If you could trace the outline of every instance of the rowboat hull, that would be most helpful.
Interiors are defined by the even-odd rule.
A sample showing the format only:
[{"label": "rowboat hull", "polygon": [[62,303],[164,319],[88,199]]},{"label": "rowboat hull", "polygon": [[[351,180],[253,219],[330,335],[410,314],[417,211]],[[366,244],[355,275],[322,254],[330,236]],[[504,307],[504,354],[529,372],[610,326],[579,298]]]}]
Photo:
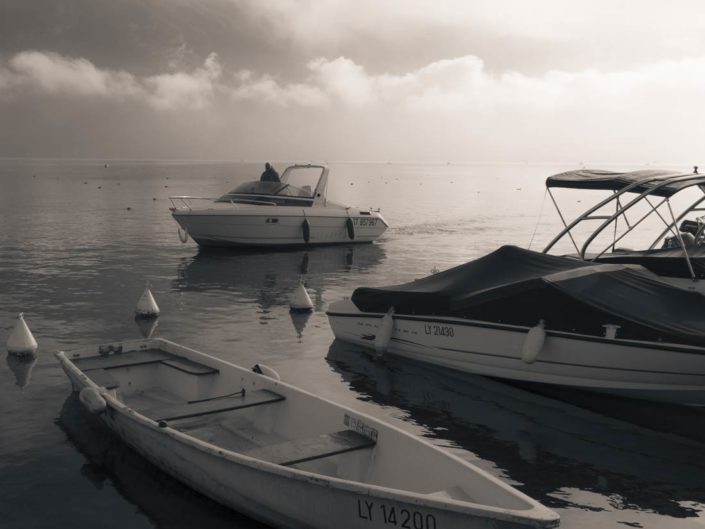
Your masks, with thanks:
[{"label": "rowboat hull", "polygon": [[[283,383],[162,340],[120,343],[121,348],[158,348],[220,371],[224,384],[238,383],[250,393],[271,390],[282,396],[281,406],[288,406],[294,414],[284,413],[284,420],[292,422],[288,427],[296,431],[329,423],[332,428],[344,425],[376,438],[372,467],[359,464],[369,460],[369,452],[357,452],[340,459],[321,463],[314,461],[287,466],[239,453],[188,434],[188,428],[177,426],[178,421],[156,421],[123,403],[118,390],[98,386],[89,378],[91,371],[82,372],[70,358],[86,358],[87,351],[57,355],[75,390],[98,389],[108,405],[98,416],[108,428],[147,459],[188,486],[233,509],[277,527],[298,528],[387,528],[394,526],[422,529],[554,527],[559,523],[556,514],[484,472],[426,442],[373,418],[335,404]],[[409,465],[418,466],[431,490],[410,491],[378,484],[385,480],[402,485]],[[463,487],[447,487],[444,481],[458,478],[466,482],[465,489],[476,488],[474,502],[463,497]],[[251,416],[264,429],[273,408],[268,408]],[[142,375],[133,367],[120,374],[123,380],[138,381]],[[337,478],[335,473],[348,472],[359,473],[358,480]],[[507,506],[481,504],[479,500],[503,503]]]},{"label": "rowboat hull", "polygon": [[[395,315],[393,332],[387,348],[389,353],[470,373],[507,379],[573,387],[630,397],[700,406],[705,405],[705,349],[689,346],[615,339],[551,331],[547,332],[544,345],[533,363],[524,362],[521,352],[530,328],[447,317]],[[383,314],[361,312],[349,299],[330,304],[328,312],[329,321],[336,338],[372,349]]]}]

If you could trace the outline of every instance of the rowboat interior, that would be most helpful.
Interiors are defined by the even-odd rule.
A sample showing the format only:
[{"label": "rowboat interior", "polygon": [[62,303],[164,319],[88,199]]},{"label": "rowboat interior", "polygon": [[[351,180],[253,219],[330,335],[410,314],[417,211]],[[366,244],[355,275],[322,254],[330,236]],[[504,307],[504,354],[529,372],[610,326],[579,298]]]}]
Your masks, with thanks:
[{"label": "rowboat interior", "polygon": [[195,439],[217,448],[219,453],[230,452],[256,460],[329,477],[420,494],[431,500],[481,504],[485,507],[529,512],[537,504],[483,472],[468,472],[468,467],[440,450],[432,449],[419,456],[417,439],[383,423],[362,420],[352,411],[278,381],[206,355],[189,358],[152,345],[148,348],[123,351],[122,346],[102,346],[99,353],[65,353],[69,361],[63,363],[76,388],[90,379],[107,398],[109,409],[112,402],[125,407],[128,415],[141,415],[165,430]]}]

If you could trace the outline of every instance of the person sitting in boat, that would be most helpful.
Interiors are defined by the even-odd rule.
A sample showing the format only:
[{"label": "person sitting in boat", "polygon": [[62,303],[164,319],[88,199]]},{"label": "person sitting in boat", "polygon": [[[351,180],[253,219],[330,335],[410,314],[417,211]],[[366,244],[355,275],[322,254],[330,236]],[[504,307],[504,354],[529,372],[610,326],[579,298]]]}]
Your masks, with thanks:
[{"label": "person sitting in boat", "polygon": [[280,182],[280,177],[277,171],[273,168],[268,161],[265,165],[265,171],[261,174],[260,181],[263,182]]}]

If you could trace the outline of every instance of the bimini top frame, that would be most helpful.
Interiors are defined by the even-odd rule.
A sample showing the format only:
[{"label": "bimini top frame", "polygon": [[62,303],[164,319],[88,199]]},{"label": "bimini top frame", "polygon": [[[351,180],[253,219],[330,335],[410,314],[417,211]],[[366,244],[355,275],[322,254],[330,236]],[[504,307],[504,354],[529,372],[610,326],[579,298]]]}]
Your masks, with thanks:
[{"label": "bimini top frame", "polygon": [[[548,253],[564,236],[568,235],[580,258],[586,260],[588,249],[597,236],[614,222],[614,236],[612,242],[598,254],[591,256],[590,260],[596,260],[611,248],[614,250],[616,243],[632,231],[654,212],[666,226],[648,249],[653,249],[669,231],[676,237],[683,251],[693,278],[695,277],[688,255],[686,246],[678,229],[678,224],[690,211],[705,211],[705,208],[698,207],[705,199],[705,176],[697,173],[686,174],[663,171],[637,171],[622,173],[603,171],[578,170],[563,173],[549,177],[546,181],[547,190],[565,228],[544,248],[543,253]],[[551,191],[554,187],[562,188],[606,190],[614,193],[590,208],[570,223],[566,223],[565,219]],[[670,197],[683,190],[697,185],[704,194],[676,217],[671,206]],[[587,238],[582,247],[578,247],[571,231],[579,224],[588,220],[603,220],[599,227]],[[625,214],[632,206],[644,200],[650,206],[650,210],[635,222],[631,223]],[[612,202],[616,205],[612,215],[595,215],[596,212]],[[617,237],[617,223],[621,216],[628,228]],[[657,209],[665,203],[668,209],[670,219],[665,218]],[[637,193],[636,197],[622,203],[625,193]],[[649,197],[659,197],[659,202],[655,205]]]}]

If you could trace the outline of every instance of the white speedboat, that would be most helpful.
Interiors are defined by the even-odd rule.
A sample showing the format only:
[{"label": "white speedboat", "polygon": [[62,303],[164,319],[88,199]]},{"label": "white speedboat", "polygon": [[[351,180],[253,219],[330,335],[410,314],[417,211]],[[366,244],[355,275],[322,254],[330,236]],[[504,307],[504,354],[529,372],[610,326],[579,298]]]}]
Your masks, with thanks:
[{"label": "white speedboat", "polygon": [[150,461],[190,487],[248,516],[281,528],[387,528],[391,526],[426,529],[504,528],[508,529],[556,527],[559,521],[557,514],[474,465],[396,427],[281,382],[273,371],[262,366],[257,373],[164,340],[154,339],[89,347],[56,355],[83,404],[114,433]]},{"label": "white speedboat", "polygon": [[357,288],[351,298],[330,304],[327,314],[335,337],[359,345],[471,373],[516,380],[567,386],[634,397],[693,405],[705,405],[705,300],[702,295],[672,286],[644,268],[631,265],[590,263],[507,246],[479,259],[407,284],[377,288]]},{"label": "white speedboat", "polygon": [[[705,175],[697,173],[682,173],[660,170],[642,170],[625,172],[579,169],[547,177],[546,188],[565,228],[543,249],[544,253],[556,253],[562,242],[568,242],[575,252],[574,256],[587,261],[609,263],[638,264],[650,270],[676,286],[705,293],[705,217],[700,216],[705,209],[702,204],[705,200]],[[583,198],[589,190],[608,192],[608,196],[592,205],[569,223],[553,193],[555,189],[580,190]],[[648,236],[649,228],[656,229],[655,235]],[[645,239],[648,249],[639,249]],[[637,250],[623,245],[630,246],[636,242]],[[696,196],[688,197],[689,191]]]},{"label": "white speedboat", "polygon": [[264,181],[249,181],[241,184],[231,191],[217,199],[185,196],[170,197],[172,215],[180,227],[179,235],[184,242],[189,236],[201,246],[257,246],[261,247],[317,245],[372,242],[386,230],[388,225],[378,210],[349,207],[338,204],[327,199],[327,189],[329,169],[324,165],[292,165],[283,172],[280,182]]}]

